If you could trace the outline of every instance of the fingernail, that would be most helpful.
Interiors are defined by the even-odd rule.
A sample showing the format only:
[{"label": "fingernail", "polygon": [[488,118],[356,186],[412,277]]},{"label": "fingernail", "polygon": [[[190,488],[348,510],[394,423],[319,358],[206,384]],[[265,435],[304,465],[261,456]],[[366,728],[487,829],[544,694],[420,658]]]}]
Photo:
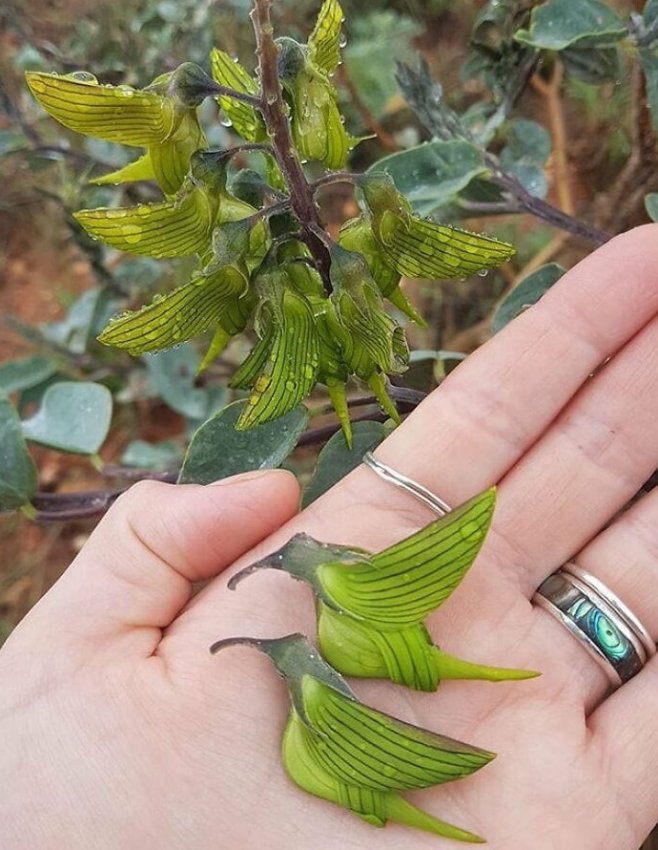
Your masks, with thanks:
[{"label": "fingernail", "polygon": [[275,474],[290,476],[295,478],[294,474],[287,470],[281,469],[263,469],[259,470],[255,470],[235,475],[212,482],[208,486],[219,486],[227,484],[238,484],[246,481],[250,481],[267,476],[271,476]]}]

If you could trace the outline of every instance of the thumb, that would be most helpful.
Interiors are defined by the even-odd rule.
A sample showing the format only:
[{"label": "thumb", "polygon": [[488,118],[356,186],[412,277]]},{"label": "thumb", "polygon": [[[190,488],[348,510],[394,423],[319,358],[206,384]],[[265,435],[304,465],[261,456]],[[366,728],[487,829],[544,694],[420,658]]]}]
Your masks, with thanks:
[{"label": "thumb", "polygon": [[291,517],[298,510],[299,490],[293,474],[278,470],[245,473],[207,486],[165,484],[152,481],[140,481],[121,496],[102,520],[67,571],[12,634],[6,645],[11,646],[15,641],[42,642],[46,636],[57,645],[97,645],[130,633],[139,639],[135,644],[138,653],[152,654],[161,637],[160,630],[170,624],[192,596],[192,583],[214,576]]}]

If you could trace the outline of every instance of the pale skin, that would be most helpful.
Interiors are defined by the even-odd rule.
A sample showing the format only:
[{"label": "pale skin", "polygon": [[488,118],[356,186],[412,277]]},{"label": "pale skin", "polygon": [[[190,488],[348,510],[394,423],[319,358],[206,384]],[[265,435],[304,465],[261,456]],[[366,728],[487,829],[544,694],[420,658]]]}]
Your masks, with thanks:
[{"label": "pale skin", "polygon": [[[653,491],[609,524],[658,464],[658,230],[650,224],[615,239],[570,271],[543,300],[474,354],[376,451],[379,458],[433,489],[453,506],[492,484],[499,484],[493,529],[473,570],[429,625],[443,649],[478,662],[539,669],[540,679],[508,683],[446,682],[436,694],[417,694],[384,682],[352,682],[363,701],[412,722],[498,752],[495,762],[461,782],[408,796],[434,815],[486,836],[493,850],[636,850],[658,819],[658,656],[633,680],[611,695],[604,674],[564,628],[528,601],[537,585],[570,557],[610,585],[658,637],[658,492]],[[314,634],[309,590],[282,574],[260,573],[231,593],[225,583],[235,570],[281,545],[293,532],[304,530],[321,540],[380,549],[432,520],[430,511],[362,467],[299,516],[297,482],[285,472],[269,472],[204,487],[139,483],[113,507],[64,576],[14,632],[0,653],[0,844],[4,850],[257,850],[375,850],[422,850],[458,844],[392,824],[378,831],[345,810],[306,795],[291,784],[280,766],[279,743],[288,708],[286,690],[266,658],[244,647],[210,656],[212,641],[233,635],[278,636],[294,630]],[[211,580],[195,597],[190,581]]]}]

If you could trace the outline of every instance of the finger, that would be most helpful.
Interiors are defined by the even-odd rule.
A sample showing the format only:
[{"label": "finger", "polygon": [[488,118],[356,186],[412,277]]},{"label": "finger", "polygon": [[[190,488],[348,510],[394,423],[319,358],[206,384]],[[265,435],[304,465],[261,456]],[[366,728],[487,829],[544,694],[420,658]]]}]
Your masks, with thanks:
[{"label": "finger", "polygon": [[[658,637],[658,491],[654,490],[637,502],[581,552],[575,560],[578,564],[604,582],[638,617],[655,641]],[[589,718],[590,727],[597,737],[601,747],[610,753],[611,762],[619,766],[620,773],[614,778],[630,783],[627,787],[643,787],[645,781],[652,792],[654,816],[658,820],[658,795],[656,791],[655,774],[658,767],[658,722],[656,712],[658,696],[658,656],[654,656],[640,673],[608,697]]]},{"label": "finger", "polygon": [[543,579],[585,545],[604,524],[629,501],[655,469],[658,456],[658,429],[654,426],[658,415],[658,319],[654,319],[583,388],[538,442],[499,483],[496,528],[502,540],[495,539],[494,554],[521,582],[525,594],[530,598]]},{"label": "finger", "polygon": [[[441,495],[449,503],[456,504],[500,479],[503,475],[537,439],[593,371],[645,325],[658,310],[658,290],[654,283],[653,265],[658,261],[657,227],[650,225],[616,238],[567,273],[542,300],[470,357],[377,450],[377,456]],[[431,513],[408,496],[376,478],[371,471],[361,466],[303,513],[302,517],[266,543],[270,551],[301,528],[322,539],[380,549],[429,521]],[[222,588],[210,588],[191,605],[192,610],[204,604],[210,613]],[[619,309],[619,279],[625,279],[624,310]],[[499,597],[491,597],[491,605],[499,605]]]},{"label": "finger", "polygon": [[140,481],[122,496],[103,519],[67,571],[12,635],[15,641],[51,639],[66,644],[97,645],[127,633],[138,636],[141,651],[150,656],[161,635],[160,630],[169,624],[191,597],[192,583],[212,577],[294,514],[297,508],[299,493],[294,476],[281,470],[245,474],[207,486],[189,485],[174,486],[151,481]]},{"label": "finger", "polygon": [[[648,250],[657,262],[656,226],[652,225],[621,235],[591,255],[563,277],[545,297],[472,355],[377,449],[377,456],[438,494],[453,506],[496,482],[523,456],[588,378],[608,358],[616,352],[658,313],[658,294]],[[431,514],[411,498],[374,479],[371,471],[359,468],[304,514],[305,528],[319,528],[324,524],[323,517],[332,516],[335,542],[357,543],[376,549],[427,522]],[[354,506],[369,519],[358,523],[358,539],[354,539]],[[619,280],[623,276],[626,286],[623,312],[619,308]]]}]

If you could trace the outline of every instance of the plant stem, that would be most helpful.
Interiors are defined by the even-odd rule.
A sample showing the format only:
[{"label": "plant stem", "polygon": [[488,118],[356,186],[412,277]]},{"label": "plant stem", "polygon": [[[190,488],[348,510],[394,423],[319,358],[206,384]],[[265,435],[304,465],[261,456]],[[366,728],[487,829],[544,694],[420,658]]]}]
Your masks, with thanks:
[{"label": "plant stem", "polygon": [[[33,496],[32,505],[36,510],[33,518],[39,522],[67,521],[93,518],[103,515],[128,487],[124,487],[106,491],[98,490],[63,493],[50,493],[38,492]],[[179,471],[166,472],[110,465],[103,468],[103,474],[109,477],[123,477],[135,480],[155,480],[167,483],[176,483]],[[408,388],[391,385],[387,389],[403,415],[412,411],[426,397],[425,393]],[[308,446],[322,443],[342,429],[338,422],[327,425],[309,429],[300,436],[297,446]],[[382,411],[376,411],[371,413],[350,418],[352,422],[371,421],[385,422],[389,415]],[[352,400],[350,406],[359,406],[377,402],[373,397]]]},{"label": "plant stem", "polygon": [[211,94],[214,94],[228,97],[248,104],[262,111],[263,105],[261,99],[257,96],[238,91],[223,85],[215,83],[212,88]]},{"label": "plant stem", "polygon": [[332,291],[329,275],[330,258],[327,250],[313,228],[322,228],[312,189],[307,180],[293,144],[288,117],[278,73],[278,49],[274,41],[270,10],[272,0],[255,0],[251,15],[256,41],[256,52],[258,59],[262,98],[259,106],[271,135],[275,157],[289,188],[291,208],[300,222],[303,238],[315,260],[328,295]]},{"label": "plant stem", "polygon": [[518,201],[523,210],[545,221],[549,224],[595,244],[600,245],[612,239],[612,234],[587,224],[572,216],[560,210],[551,204],[530,194],[520,182],[510,174],[502,169],[495,157],[486,157],[493,173],[492,181],[504,189]]}]

